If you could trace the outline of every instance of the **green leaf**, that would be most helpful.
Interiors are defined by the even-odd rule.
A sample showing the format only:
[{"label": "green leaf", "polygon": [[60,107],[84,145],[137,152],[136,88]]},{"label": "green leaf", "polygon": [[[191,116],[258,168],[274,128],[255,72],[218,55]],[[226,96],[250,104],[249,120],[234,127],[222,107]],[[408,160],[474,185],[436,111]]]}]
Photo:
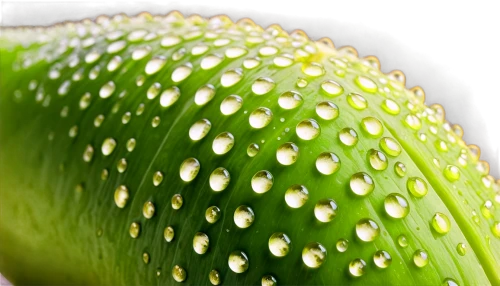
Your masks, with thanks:
[{"label": "green leaf", "polygon": [[446,285],[500,284],[499,181],[490,176],[488,164],[479,160],[478,147],[465,145],[460,127],[446,122],[441,106],[426,106],[421,88],[406,89],[402,72],[383,74],[375,57],[358,58],[354,48],[334,48],[329,40],[310,41],[302,31],[288,34],[275,25],[264,30],[247,19],[234,24],[224,15],[207,20],[197,16],[183,17],[175,12],[163,17],[144,14],[130,18],[122,15],[43,28],[3,28],[0,38],[0,209],[0,272],[15,284],[172,284],[182,281],[189,284],[291,284]]}]

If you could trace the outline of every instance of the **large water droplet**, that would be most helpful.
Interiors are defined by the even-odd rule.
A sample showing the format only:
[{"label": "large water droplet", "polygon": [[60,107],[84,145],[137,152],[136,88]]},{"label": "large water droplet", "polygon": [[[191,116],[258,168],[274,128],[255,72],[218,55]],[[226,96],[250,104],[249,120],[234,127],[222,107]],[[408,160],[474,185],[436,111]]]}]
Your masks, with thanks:
[{"label": "large water droplet", "polygon": [[274,81],[270,78],[266,77],[260,77],[254,81],[251,88],[254,94],[258,95],[262,95],[266,94],[272,90],[275,86],[276,85]]},{"label": "large water droplet", "polygon": [[223,115],[231,115],[235,113],[241,108],[243,104],[243,100],[240,96],[236,95],[229,95],[222,101],[220,106],[220,110]]},{"label": "large water droplet", "polygon": [[314,139],[320,135],[321,129],[320,131],[320,126],[316,120],[312,119],[306,119],[297,124],[296,128],[296,132],[298,137],[304,140],[310,140]]},{"label": "large water droplet", "polygon": [[375,184],[372,178],[366,173],[362,172],[359,172],[351,176],[350,183],[350,188],[353,193],[359,196],[365,196],[369,194],[374,190],[375,186]]},{"label": "large water droplet", "polygon": [[151,100],[157,97],[160,92],[162,87],[160,83],[156,82],[151,85],[147,91],[147,98]]},{"label": "large water droplet", "polygon": [[312,77],[316,77],[321,76],[325,74],[325,70],[321,64],[313,62],[309,63],[307,63],[302,66],[302,69],[303,73],[307,75]]},{"label": "large water droplet", "polygon": [[220,64],[223,60],[223,58],[221,55],[217,54],[210,54],[201,60],[200,65],[202,69],[207,70],[211,69],[215,67]]},{"label": "large water droplet", "polygon": [[129,198],[129,193],[128,188],[124,185],[120,185],[115,191],[114,196],[114,200],[116,205],[120,208],[124,208]]},{"label": "large water droplet", "polygon": [[421,179],[421,178],[416,177],[412,177],[408,179],[407,184],[407,188],[410,193],[414,196],[418,198],[424,197],[427,194],[428,190],[426,182]]},{"label": "large water droplet", "polygon": [[352,107],[358,110],[362,110],[367,108],[368,104],[368,103],[365,98],[361,95],[356,93],[350,93],[347,97],[347,101],[351,107]]},{"label": "large water droplet", "polygon": [[399,219],[403,218],[407,216],[410,210],[409,204],[405,197],[400,194],[396,193],[392,193],[388,195],[387,195],[384,201],[384,205],[386,213],[391,217],[394,218]]},{"label": "large water droplet", "polygon": [[289,110],[297,108],[303,101],[301,94],[295,91],[286,91],[279,96],[278,101],[279,106],[284,109]]},{"label": "large water droplet", "polygon": [[341,164],[340,160],[336,154],[329,152],[323,152],[317,157],[316,162],[316,167],[319,172],[325,175],[330,175],[336,172],[340,169]]},{"label": "large water droplet", "polygon": [[196,158],[189,158],[185,160],[181,163],[180,170],[180,176],[182,180],[186,182],[190,182],[195,179],[198,174],[199,171],[201,166],[199,162]]},{"label": "large water droplet", "polygon": [[215,87],[211,84],[207,84],[202,86],[196,91],[194,100],[197,105],[201,106],[206,104],[210,101],[212,100],[216,93]]},{"label": "large water droplet", "polygon": [[389,137],[385,137],[381,139],[379,144],[382,150],[390,156],[396,157],[397,156],[401,153],[402,149],[400,145],[395,139]]},{"label": "large water droplet", "polygon": [[373,258],[373,260],[376,266],[379,268],[385,269],[385,268],[389,267],[392,261],[392,258],[390,254],[386,251],[382,250],[378,250],[374,255]]},{"label": "large water droplet", "polygon": [[192,72],[192,66],[189,62],[185,64],[178,67],[172,72],[171,76],[171,80],[176,83],[180,82],[187,78]]},{"label": "large water droplet", "polygon": [[202,139],[207,135],[211,128],[211,122],[207,119],[202,119],[197,121],[190,127],[189,131],[189,135],[190,139],[194,141],[198,141]]},{"label": "large water droplet", "polygon": [[254,211],[249,207],[244,205],[241,205],[235,210],[234,215],[234,221],[236,225],[240,228],[247,228],[253,224],[255,217]]},{"label": "large water droplet", "polygon": [[339,138],[342,143],[347,146],[353,146],[357,144],[358,140],[358,135],[354,129],[347,127],[345,128],[343,128],[339,133]]},{"label": "large water droplet", "polygon": [[424,267],[428,264],[429,260],[429,259],[428,255],[426,251],[421,249],[419,249],[415,251],[413,255],[413,261],[416,266],[420,268]]},{"label": "large water droplet", "polygon": [[363,91],[371,93],[375,93],[377,90],[378,89],[376,83],[371,79],[367,77],[359,75],[354,80],[357,86],[361,88]]},{"label": "large water droplet", "polygon": [[103,142],[101,148],[102,154],[105,156],[109,156],[114,150],[117,144],[115,140],[115,139],[108,137]]},{"label": "large water droplet", "polygon": [[367,218],[359,220],[356,224],[356,233],[359,239],[366,242],[370,242],[375,240],[379,235],[380,233],[380,229],[377,223],[370,219]]},{"label": "large water droplet", "polygon": [[336,203],[333,199],[320,199],[316,204],[314,210],[315,217],[320,221],[325,223],[328,222],[332,221],[335,217],[336,216],[338,207]]},{"label": "large water droplet", "polygon": [[382,104],[382,109],[389,114],[394,115],[396,115],[400,113],[400,108],[398,104],[394,101],[390,99],[385,99]]},{"label": "large water droplet", "polygon": [[272,254],[277,257],[282,257],[286,256],[289,252],[291,247],[291,241],[289,237],[285,233],[281,232],[278,232],[273,234],[270,238],[268,243],[269,249]]},{"label": "large water droplet", "polygon": [[235,141],[234,137],[231,133],[227,132],[223,132],[218,135],[215,138],[212,145],[212,149],[216,155],[222,155],[228,153],[233,147],[235,143]]},{"label": "large water droplet", "polygon": [[265,170],[261,170],[254,175],[251,180],[251,185],[254,192],[261,194],[266,192],[270,190],[273,185],[274,179],[272,175],[269,171]]},{"label": "large water droplet", "polygon": [[376,118],[372,117],[366,117],[362,119],[361,124],[362,129],[372,137],[376,138],[381,136],[383,132],[383,126],[381,122]]},{"label": "large water droplet", "polygon": [[326,248],[321,244],[317,242],[309,242],[304,248],[302,252],[302,259],[305,265],[311,268],[319,268],[322,264],[326,260],[327,252]]},{"label": "large water droplet", "polygon": [[253,128],[260,129],[265,127],[271,122],[273,114],[272,114],[271,110],[265,107],[259,107],[250,114],[249,118],[249,122],[250,124]]},{"label": "large water droplet", "polygon": [[295,184],[295,185],[290,186],[285,193],[285,200],[288,206],[292,207],[293,208],[299,208],[303,206],[307,201],[309,197],[309,193],[306,187],[302,185]]},{"label": "large water droplet", "polygon": [[435,212],[437,213],[433,216],[431,223],[432,226],[435,231],[441,234],[445,234],[449,232],[451,226],[450,222],[448,218],[445,214],[439,212]]},{"label": "large water droplet", "polygon": [[149,60],[145,67],[145,73],[149,75],[151,75],[157,73],[166,63],[166,58],[162,56],[156,56]]},{"label": "large water droplet", "polygon": [[378,170],[385,170],[388,166],[388,162],[387,158],[384,153],[374,149],[370,149],[368,152],[368,159],[370,164],[373,169]]},{"label": "large water droplet", "polygon": [[324,81],[321,85],[322,90],[326,92],[328,95],[333,96],[337,96],[341,95],[344,91],[343,87],[338,83],[332,80],[326,80],[328,81]]},{"label": "large water droplet", "polygon": [[219,167],[214,170],[211,174],[209,180],[210,187],[215,191],[218,192],[222,191],[226,189],[230,181],[230,174],[225,168]]},{"label": "large water droplet", "polygon": [[221,77],[220,82],[223,87],[230,87],[234,85],[239,82],[242,78],[243,77],[243,73],[242,69],[238,68],[234,69],[230,69],[224,73]]},{"label": "large water droplet", "polygon": [[186,270],[178,265],[175,265],[172,270],[172,276],[176,282],[182,282],[186,279],[187,275]]},{"label": "large water droplet", "polygon": [[324,101],[319,103],[316,106],[316,114],[321,118],[325,120],[331,120],[336,119],[339,115],[339,107],[332,102],[328,101]]},{"label": "large water droplet", "polygon": [[229,256],[228,263],[231,270],[236,273],[242,273],[246,271],[249,267],[249,260],[246,254],[242,251],[237,250],[232,252]]},{"label": "large water droplet", "polygon": [[299,153],[299,149],[297,145],[292,142],[288,142],[283,144],[277,149],[276,156],[279,163],[286,166],[291,165],[295,163],[298,157]]},{"label": "large water droplet", "polygon": [[115,84],[113,81],[109,81],[102,86],[99,92],[99,96],[102,98],[107,98],[111,96],[114,92],[116,88]]},{"label": "large water droplet", "polygon": [[160,100],[160,105],[163,107],[168,107],[174,104],[179,98],[181,94],[179,88],[175,86],[173,86],[168,88],[161,93]]},{"label": "large water droplet", "polygon": [[196,253],[201,254],[205,254],[208,249],[209,245],[209,238],[206,234],[201,232],[197,232],[194,237],[193,240],[193,248]]},{"label": "large water droplet", "polygon": [[366,262],[362,259],[359,258],[352,260],[349,264],[348,270],[349,268],[349,273],[354,277],[358,277],[362,276],[365,272],[366,266],[367,268]]}]

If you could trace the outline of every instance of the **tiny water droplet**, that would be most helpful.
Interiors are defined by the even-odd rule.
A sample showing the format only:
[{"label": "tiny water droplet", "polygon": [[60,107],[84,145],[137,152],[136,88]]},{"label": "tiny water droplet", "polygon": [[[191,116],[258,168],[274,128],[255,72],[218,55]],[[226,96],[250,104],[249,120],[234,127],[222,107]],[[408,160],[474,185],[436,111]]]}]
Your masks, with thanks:
[{"label": "tiny water droplet", "polygon": [[308,84],[307,80],[303,78],[298,78],[296,83],[297,87],[303,88],[307,86]]},{"label": "tiny water droplet", "polygon": [[405,120],[404,121],[407,126],[414,130],[419,130],[421,127],[421,123],[420,119],[416,116],[411,114],[408,114],[405,118]]},{"label": "tiny water droplet", "polygon": [[457,252],[460,256],[464,256],[466,254],[467,248],[466,244],[464,243],[459,243],[456,248]]},{"label": "tiny water droplet", "polygon": [[207,135],[211,128],[211,122],[207,119],[202,119],[197,121],[190,127],[189,131],[189,135],[190,139],[194,141],[198,141],[202,139]]},{"label": "tiny water droplet", "polygon": [[177,86],[173,86],[168,88],[161,93],[160,100],[160,105],[163,107],[168,107],[172,105],[177,101],[180,96],[180,90]]},{"label": "tiny water droplet", "polygon": [[147,91],[147,98],[151,100],[157,97],[160,92],[162,87],[160,83],[156,82],[152,84]]},{"label": "tiny water droplet", "polygon": [[243,65],[246,69],[251,69],[255,68],[261,64],[261,62],[260,58],[256,57],[254,58],[249,58],[244,60]]},{"label": "tiny water droplet", "polygon": [[94,152],[94,149],[92,145],[88,144],[85,148],[83,155],[83,158],[84,162],[90,162],[92,160]]},{"label": "tiny water droplet", "polygon": [[458,281],[457,283],[454,279],[450,278],[445,278],[442,283],[442,286],[459,286]]},{"label": "tiny water droplet", "polygon": [[302,255],[302,259],[305,265],[311,268],[319,268],[324,262],[326,260],[327,252],[326,248],[321,244],[317,242],[310,242],[303,248]]},{"label": "tiny water droplet", "polygon": [[405,235],[399,235],[397,239],[398,243],[402,248],[406,248],[408,245],[408,241]]},{"label": "tiny water droplet", "polygon": [[396,162],[394,166],[394,170],[396,174],[400,177],[404,177],[406,173],[406,166],[401,162]]},{"label": "tiny water droplet", "polygon": [[186,64],[180,66],[174,69],[174,70],[171,75],[171,80],[176,83],[180,82],[187,78],[192,72],[192,66],[190,63],[186,63]]},{"label": "tiny water droplet", "polygon": [[259,145],[255,143],[251,143],[247,148],[247,154],[249,157],[253,157],[257,155],[260,149]]},{"label": "tiny water droplet", "polygon": [[205,70],[208,70],[213,68],[220,64],[223,60],[223,58],[221,55],[217,54],[210,54],[203,58],[200,63],[201,68]]},{"label": "tiny water droplet", "polygon": [[121,158],[117,163],[117,171],[120,173],[124,173],[126,171],[128,164],[127,160],[125,158]]},{"label": "tiny water droplet", "polygon": [[143,260],[143,261],[145,264],[149,264],[150,260],[150,256],[149,253],[145,252],[144,252],[142,256]]}]

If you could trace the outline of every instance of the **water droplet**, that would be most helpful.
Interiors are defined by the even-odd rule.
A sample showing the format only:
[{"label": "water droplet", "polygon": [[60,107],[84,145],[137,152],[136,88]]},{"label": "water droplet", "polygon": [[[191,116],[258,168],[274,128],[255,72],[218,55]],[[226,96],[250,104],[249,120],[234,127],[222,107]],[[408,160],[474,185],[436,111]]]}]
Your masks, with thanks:
[{"label": "water droplet", "polygon": [[143,260],[143,261],[145,264],[149,264],[150,260],[150,256],[149,253],[145,252],[144,252],[142,256]]},{"label": "water droplet", "polygon": [[332,199],[320,199],[316,204],[314,209],[315,217],[320,221],[325,223],[328,222],[332,221],[335,217],[337,213],[337,209],[338,209],[336,202]]},{"label": "water droplet", "polygon": [[322,90],[326,92],[328,95],[333,96],[337,96],[341,95],[344,91],[344,88],[338,83],[332,80],[326,80],[328,81],[324,81],[321,85]]},{"label": "water droplet", "polygon": [[169,226],[164,229],[164,238],[167,242],[171,242],[173,239],[175,234],[174,229],[170,226]]},{"label": "water droplet", "polygon": [[442,286],[459,286],[458,281],[457,283],[454,279],[450,278],[445,278],[442,283]]},{"label": "water droplet", "polygon": [[374,190],[375,186],[375,184],[372,178],[366,173],[362,172],[359,172],[351,176],[350,183],[350,188],[353,193],[359,196],[365,196],[369,194]]},{"label": "water droplet", "polygon": [[209,245],[209,238],[206,234],[201,232],[197,232],[194,237],[193,240],[193,248],[196,253],[201,254],[205,254],[208,249]]},{"label": "water droplet", "polygon": [[101,54],[97,51],[94,50],[85,55],[85,61],[87,64],[91,64],[97,61],[101,56]]},{"label": "water droplet", "polygon": [[147,46],[143,46],[145,47],[139,47],[133,50],[131,58],[136,61],[140,60],[147,56],[151,51],[151,47]]},{"label": "water droplet", "polygon": [[443,173],[447,180],[448,179],[451,183],[460,179],[460,172],[459,168],[453,165],[447,165],[444,170]]},{"label": "water droplet", "polygon": [[384,153],[374,149],[370,149],[368,152],[368,157],[371,167],[376,170],[385,170],[388,166],[388,161]]},{"label": "water droplet", "polygon": [[103,155],[105,156],[109,156],[114,150],[117,144],[115,140],[115,139],[108,137],[103,141],[101,149]]},{"label": "water droplet", "polygon": [[249,157],[253,157],[257,155],[260,149],[259,145],[255,143],[251,143],[247,148],[247,154]]},{"label": "water droplet", "polygon": [[129,228],[129,233],[132,238],[137,238],[139,236],[141,227],[140,228],[140,224],[136,222],[132,222]]},{"label": "water droplet", "polygon": [[389,114],[394,115],[396,115],[400,113],[400,108],[398,104],[394,101],[390,99],[385,99],[381,105],[383,110]]},{"label": "water droplet", "polygon": [[255,80],[251,87],[254,94],[258,95],[262,95],[266,94],[272,90],[275,86],[276,85],[274,81],[270,78],[266,77],[260,77]]},{"label": "water droplet", "polygon": [[373,137],[379,137],[382,135],[383,131],[383,126],[381,122],[377,119],[373,117],[364,117],[361,122],[361,126],[365,132],[366,132]]},{"label": "water droplet", "polygon": [[230,69],[224,73],[221,77],[220,82],[223,87],[230,87],[234,85],[240,81],[241,80],[243,76],[243,72],[241,68],[236,68],[234,69]]},{"label": "water droplet", "polygon": [[128,164],[127,160],[125,158],[121,158],[117,163],[117,171],[120,173],[124,173],[126,171]]},{"label": "water droplet", "polygon": [[495,221],[491,227],[491,230],[494,236],[498,238],[500,238],[500,221]]},{"label": "water droplet", "polygon": [[209,280],[212,285],[219,285],[221,283],[221,279],[220,274],[217,270],[213,269],[212,269],[209,274]]},{"label": "water droplet", "polygon": [[261,280],[261,285],[264,286],[275,286],[277,285],[277,281],[276,278],[271,275],[264,275]]},{"label": "water droplet", "polygon": [[464,243],[459,243],[456,248],[457,251],[460,256],[464,256],[466,254],[467,248],[466,244]]},{"label": "water droplet", "polygon": [[172,270],[172,277],[173,277],[175,281],[179,282],[183,282],[186,278],[187,274],[185,269],[178,265],[175,265]]},{"label": "water droplet", "polygon": [[235,143],[234,137],[231,133],[227,132],[223,132],[218,135],[215,138],[212,145],[212,149],[216,155],[223,155],[229,152],[233,147]]},{"label": "water droplet", "polygon": [[307,75],[312,77],[316,77],[321,76],[325,74],[325,70],[321,64],[313,62],[309,63],[307,63],[302,66],[302,69],[303,73]]},{"label": "water droplet", "polygon": [[200,106],[204,105],[210,101],[212,100],[215,95],[216,91],[214,86],[210,84],[208,84],[201,86],[196,92],[194,100],[196,104]]},{"label": "water droplet", "polygon": [[83,110],[87,108],[90,105],[91,101],[91,94],[88,92],[84,93],[80,99],[79,104],[80,109]]},{"label": "water droplet", "polygon": [[254,192],[261,194],[266,192],[270,190],[271,189],[273,185],[274,179],[272,175],[269,171],[265,170],[261,170],[254,175],[251,180],[251,185]]},{"label": "water droplet", "polygon": [[137,116],[143,115],[141,114],[143,113],[145,109],[145,105],[142,103],[140,103],[137,108],[136,113]]},{"label": "water droplet", "polygon": [[298,78],[296,84],[299,88],[303,88],[307,86],[308,84],[307,80],[303,78]]},{"label": "water droplet", "polygon": [[421,123],[420,119],[416,116],[411,114],[408,114],[405,118],[405,120],[404,121],[407,126],[414,130],[419,130],[421,127]]},{"label": "water droplet", "polygon": [[107,70],[110,72],[112,72],[118,69],[121,65],[123,61],[123,59],[119,56],[115,56],[108,62],[107,66]]},{"label": "water droplet", "polygon": [[397,239],[398,243],[402,248],[406,248],[408,245],[408,241],[405,235],[399,235]]},{"label": "water droplet", "polygon": [[210,54],[203,58],[200,63],[201,68],[205,70],[208,70],[213,68],[220,64],[223,60],[223,58],[221,55],[217,54]]},{"label": "water droplet", "polygon": [[265,46],[259,49],[259,54],[262,56],[270,56],[275,54],[279,51],[278,50],[276,47],[270,46]]},{"label": "water droplet", "polygon": [[147,219],[149,219],[153,217],[155,213],[155,207],[154,205],[150,200],[143,205],[143,216]]},{"label": "water droplet", "polygon": [[225,52],[226,57],[231,58],[231,59],[240,57],[244,55],[248,52],[247,49],[246,49],[242,47],[229,47]]},{"label": "water droplet", "polygon": [[279,163],[286,166],[291,165],[296,162],[297,159],[299,154],[299,149],[297,145],[292,142],[288,142],[283,144],[277,149],[276,156]]},{"label": "water droplet", "polygon": [[420,268],[424,267],[428,264],[429,260],[429,259],[428,255],[426,251],[421,249],[419,249],[415,251],[413,255],[413,261],[416,266]]},{"label": "water droplet", "polygon": [[374,254],[373,259],[374,262],[377,267],[380,268],[384,269],[390,266],[392,259],[391,255],[386,251],[382,250],[379,250]]},{"label": "water droplet", "polygon": [[423,197],[427,194],[428,190],[426,182],[421,179],[421,178],[416,177],[412,177],[408,179],[407,184],[407,188],[410,193],[415,197],[419,198]]},{"label": "water droplet", "polygon": [[347,251],[349,243],[348,240],[341,238],[336,243],[336,247],[337,251],[342,253],[346,251]]},{"label": "water droplet", "polygon": [[343,128],[339,133],[339,138],[342,143],[347,146],[353,146],[357,144],[358,140],[358,136],[355,130],[351,128],[347,127],[348,128]]},{"label": "water droplet", "polygon": [[261,64],[261,62],[259,58],[257,57],[255,58],[249,58],[244,60],[243,65],[246,69],[251,69],[255,68]]},{"label": "water droplet", "polygon": [[162,87],[160,83],[156,82],[157,83],[153,83],[147,91],[147,98],[151,100],[157,97],[157,96],[160,92]]},{"label": "water droplet", "polygon": [[366,242],[374,241],[379,235],[380,234],[380,230],[378,224],[374,221],[370,219],[365,218],[358,221],[356,225],[356,233],[359,239]]},{"label": "water droplet", "polygon": [[102,98],[107,98],[111,96],[114,92],[116,88],[115,83],[112,81],[110,81],[108,82],[102,86],[99,92],[99,96]]},{"label": "water droplet", "polygon": [[450,222],[448,218],[445,214],[438,212],[436,212],[436,213],[433,217],[431,222],[433,229],[437,232],[441,234],[445,234],[449,232],[451,226]]},{"label": "water droplet", "polygon": [[149,60],[145,67],[145,73],[149,75],[155,74],[156,73],[161,69],[163,68],[166,63],[166,58],[162,56],[156,56]]},{"label": "water droplet", "polygon": [[278,101],[279,106],[284,109],[289,110],[297,108],[298,106],[302,104],[303,100],[303,99],[300,93],[293,91],[286,91],[279,96]]},{"label": "water droplet", "polygon": [[249,260],[246,254],[242,251],[237,250],[232,252],[231,252],[230,256],[229,254],[228,264],[231,270],[236,273],[241,273],[246,272],[249,266]]},{"label": "water droplet", "polygon": [[361,76],[357,76],[354,81],[355,81],[356,85],[362,89],[363,91],[371,93],[375,93],[377,90],[378,89],[376,84],[372,79],[359,75]]},{"label": "water droplet", "polygon": [[177,101],[180,96],[180,90],[177,86],[173,86],[163,91],[160,97],[160,105],[163,107],[168,107],[172,105]]},{"label": "water droplet", "polygon": [[328,101],[324,101],[319,103],[316,106],[316,112],[319,117],[325,120],[331,120],[336,119],[339,115],[339,107],[332,102]]},{"label": "water droplet", "polygon": [[101,180],[107,180],[107,179],[109,175],[109,171],[107,169],[103,169],[101,173]]},{"label": "water droplet", "polygon": [[158,127],[161,121],[161,118],[159,116],[155,116],[152,120],[151,124],[153,128],[154,128]]},{"label": "water droplet", "polygon": [[291,241],[289,237],[285,233],[281,232],[276,232],[271,236],[268,243],[269,249],[272,254],[277,257],[283,257],[287,255],[289,253],[291,245]]},{"label": "water droplet", "polygon": [[242,107],[243,101],[243,100],[240,96],[236,95],[228,95],[222,102],[220,106],[220,110],[223,115],[231,115],[235,113]]},{"label": "water droplet", "polygon": [[129,112],[125,112],[122,117],[121,120],[123,125],[124,124],[128,124],[130,122],[131,118],[131,113]]},{"label": "water droplet", "polygon": [[384,205],[386,213],[391,217],[394,218],[399,219],[403,218],[407,216],[410,210],[410,208],[408,202],[405,197],[400,194],[396,193],[392,193],[388,195],[387,195],[384,201]]},{"label": "water droplet", "polygon": [[249,207],[244,205],[241,205],[235,210],[234,215],[234,221],[236,225],[240,228],[247,228],[253,224],[255,217],[254,211]]},{"label": "water droplet", "polygon": [[350,93],[347,97],[347,101],[351,107],[352,107],[358,110],[362,110],[367,108],[368,104],[368,103],[365,98],[361,95],[356,93]]},{"label": "water droplet", "polygon": [[291,186],[290,186],[285,193],[285,200],[288,206],[292,207],[293,208],[299,208],[303,206],[307,201],[309,197],[309,193],[306,187],[302,185],[296,184]]},{"label": "water droplet", "polygon": [[396,157],[397,156],[401,153],[402,149],[400,145],[395,139],[388,137],[383,137],[380,141],[379,146],[380,144],[381,149],[390,156]]},{"label": "water droplet", "polygon": [[139,75],[138,77],[137,75],[136,81],[136,85],[138,86],[142,86],[144,83],[146,79],[144,75]]},{"label": "water droplet", "polygon": [[92,145],[88,144],[85,148],[83,155],[83,160],[86,162],[90,162],[92,160],[94,152],[94,149]]},{"label": "water droplet", "polygon": [[70,87],[71,82],[69,80],[65,80],[58,89],[57,93],[61,96],[65,96],[68,92]]},{"label": "water droplet", "polygon": [[302,259],[305,265],[311,268],[319,268],[326,259],[327,253],[327,251],[325,247],[321,244],[317,242],[309,242],[304,248],[302,252]]},{"label": "water droplet", "polygon": [[288,54],[283,54],[279,56],[278,56],[273,59],[273,63],[278,67],[287,67],[291,66],[294,62],[294,59],[292,55]]},{"label": "water droplet", "polygon": [[365,273],[366,263],[363,259],[358,258],[353,260],[349,263],[349,273],[354,277],[359,277],[363,275]]},{"label": "water droplet", "polygon": [[400,177],[404,177],[406,173],[406,166],[401,162],[396,162],[394,166],[395,173]]},{"label": "water droplet", "polygon": [[158,171],[156,171],[153,176],[153,185],[156,186],[160,185],[163,180],[164,176],[162,172]]},{"label": "water droplet", "polygon": [[196,178],[200,169],[200,165],[199,161],[195,158],[189,158],[185,160],[181,163],[180,170],[180,176],[182,180],[186,182],[190,182]]},{"label": "water droplet", "polygon": [[115,204],[120,208],[124,208],[129,198],[129,192],[128,188],[124,185],[120,185],[115,191],[114,196]]},{"label": "water droplet", "polygon": [[273,116],[273,114],[269,108],[263,107],[259,107],[252,112],[249,117],[249,121],[250,125],[254,128],[259,129],[266,127],[271,121]]},{"label": "water droplet", "polygon": [[192,66],[190,63],[186,63],[186,64],[180,66],[176,68],[175,69],[172,73],[171,76],[171,80],[176,83],[180,82],[187,78],[192,72]]},{"label": "water droplet", "polygon": [[194,141],[198,141],[202,139],[207,135],[211,128],[211,122],[207,119],[202,119],[197,121],[190,127],[189,131],[189,135],[190,139]]},{"label": "water droplet", "polygon": [[176,210],[180,209],[182,207],[183,203],[183,199],[182,195],[178,194],[174,194],[171,199],[171,204],[173,209]]},{"label": "water droplet", "polygon": [[330,175],[336,172],[340,169],[341,164],[340,160],[336,154],[329,152],[324,152],[320,154],[316,160],[316,167],[319,172],[325,175]]},{"label": "water droplet", "polygon": [[230,174],[225,168],[221,167],[219,167],[214,170],[211,174],[209,180],[210,187],[215,191],[218,192],[225,190],[230,182]]},{"label": "water droplet", "polygon": [[216,206],[212,206],[208,208],[207,209],[205,213],[205,217],[207,221],[208,222],[212,224],[218,221],[221,215],[221,210]]},{"label": "water droplet", "polygon": [[306,119],[297,124],[296,128],[296,132],[298,137],[304,140],[310,140],[314,139],[319,136],[321,131],[318,122],[313,119]]}]

